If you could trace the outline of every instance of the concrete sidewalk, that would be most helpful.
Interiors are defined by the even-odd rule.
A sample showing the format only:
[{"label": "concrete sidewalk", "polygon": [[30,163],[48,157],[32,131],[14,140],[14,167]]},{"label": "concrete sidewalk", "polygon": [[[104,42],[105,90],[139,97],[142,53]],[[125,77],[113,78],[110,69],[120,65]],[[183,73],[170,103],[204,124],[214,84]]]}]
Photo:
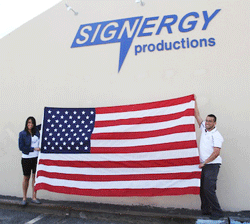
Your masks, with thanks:
[{"label": "concrete sidewalk", "polygon": [[206,216],[202,216],[200,211],[196,210],[173,208],[163,208],[147,206],[130,206],[120,205],[104,204],[83,202],[63,201],[58,201],[44,200],[38,199],[43,203],[38,205],[31,203],[31,200],[28,200],[28,205],[24,207],[21,204],[21,198],[9,196],[4,196],[0,195],[0,207],[7,209],[25,209],[25,211],[66,216],[76,217],[80,217],[84,219],[93,219],[116,220],[123,220],[126,224],[126,220],[137,220],[136,223],[169,223],[168,220],[172,223],[230,223],[234,224],[243,223],[250,223],[250,211],[230,212],[225,212],[225,217],[219,221],[208,220],[210,219]]}]

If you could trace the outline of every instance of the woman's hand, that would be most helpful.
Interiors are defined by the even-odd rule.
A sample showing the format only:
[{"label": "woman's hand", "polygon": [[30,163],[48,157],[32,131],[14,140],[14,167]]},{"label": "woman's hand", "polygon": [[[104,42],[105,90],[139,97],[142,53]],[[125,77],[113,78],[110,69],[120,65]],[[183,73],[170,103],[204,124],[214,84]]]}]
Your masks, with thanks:
[{"label": "woman's hand", "polygon": [[34,148],[34,151],[40,151],[40,148]]}]

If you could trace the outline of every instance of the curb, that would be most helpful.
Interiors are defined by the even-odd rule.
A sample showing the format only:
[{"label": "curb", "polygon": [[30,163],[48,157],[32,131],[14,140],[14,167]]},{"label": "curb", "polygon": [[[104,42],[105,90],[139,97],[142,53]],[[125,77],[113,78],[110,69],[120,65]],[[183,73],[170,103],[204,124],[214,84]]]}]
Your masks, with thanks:
[{"label": "curb", "polygon": [[35,204],[28,202],[28,206],[21,206],[21,198],[14,197],[10,196],[0,196],[0,207],[6,209],[12,209],[21,210],[25,209],[27,211],[46,214],[50,214],[62,216],[68,216],[81,218],[86,219],[103,219],[107,220],[107,216],[110,220],[114,220],[121,219],[127,217],[131,217],[132,220],[137,219],[137,223],[152,223],[152,220],[161,220],[166,222],[168,220],[174,221],[177,223],[183,223],[187,222],[192,223],[219,223],[224,224],[228,223],[237,224],[239,223],[250,224],[250,211],[232,212],[225,212],[225,218],[219,220],[222,222],[210,220],[207,216],[202,216],[199,210],[182,209],[172,208],[163,208],[147,206],[134,206],[116,205],[110,204],[90,203],[86,202],[64,201],[57,201],[43,200],[39,199],[43,204]]}]

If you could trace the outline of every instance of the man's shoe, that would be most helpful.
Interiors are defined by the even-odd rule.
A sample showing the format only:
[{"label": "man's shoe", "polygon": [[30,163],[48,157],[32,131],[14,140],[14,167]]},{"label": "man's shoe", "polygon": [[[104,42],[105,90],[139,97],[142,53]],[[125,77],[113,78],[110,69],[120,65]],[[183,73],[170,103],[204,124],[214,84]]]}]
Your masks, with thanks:
[{"label": "man's shoe", "polygon": [[222,214],[218,215],[217,213],[216,215],[212,215],[211,214],[210,219],[214,220],[218,220],[224,217],[224,215]]},{"label": "man's shoe", "polygon": [[26,206],[27,205],[27,201],[26,200],[22,200],[21,204],[22,206]]},{"label": "man's shoe", "polygon": [[203,215],[211,216],[213,214],[210,212],[202,212],[202,216]]},{"label": "man's shoe", "polygon": [[31,203],[37,204],[41,204],[41,202],[37,199],[34,200],[32,199]]}]

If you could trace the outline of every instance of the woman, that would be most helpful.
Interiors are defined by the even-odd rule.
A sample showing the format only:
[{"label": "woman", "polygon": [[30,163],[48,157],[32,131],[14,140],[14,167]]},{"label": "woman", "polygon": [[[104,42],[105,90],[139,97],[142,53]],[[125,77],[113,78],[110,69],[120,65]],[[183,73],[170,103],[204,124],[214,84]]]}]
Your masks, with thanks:
[{"label": "woman", "polygon": [[36,127],[36,121],[34,117],[28,117],[25,124],[25,129],[19,133],[19,148],[22,152],[22,161],[21,161],[23,172],[23,180],[22,184],[23,192],[23,199],[21,203],[22,205],[26,205],[27,203],[27,194],[31,172],[32,170],[32,203],[38,204],[42,203],[36,198],[36,192],[34,191],[35,177],[37,162],[38,154],[40,150],[39,145],[39,141],[40,135],[39,131],[41,126]]}]

